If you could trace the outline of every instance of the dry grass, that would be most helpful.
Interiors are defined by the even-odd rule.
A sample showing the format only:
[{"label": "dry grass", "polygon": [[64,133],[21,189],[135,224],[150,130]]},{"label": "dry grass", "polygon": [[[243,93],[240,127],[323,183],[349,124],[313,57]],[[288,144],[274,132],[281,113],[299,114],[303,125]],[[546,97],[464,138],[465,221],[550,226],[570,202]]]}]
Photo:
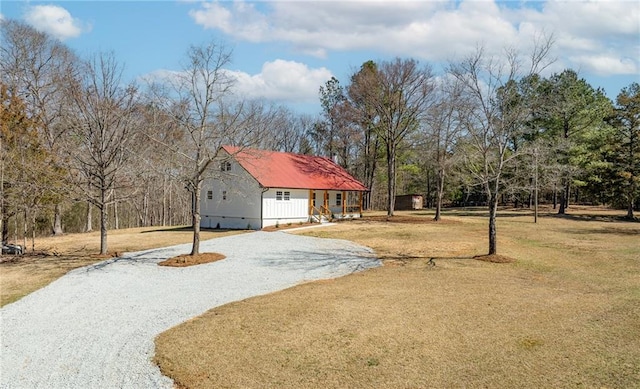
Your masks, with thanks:
[{"label": "dry grass", "polygon": [[[330,228],[299,232],[309,235],[350,239],[374,248],[385,261],[386,266],[335,280],[317,282],[223,306],[161,334],[156,341],[156,359],[163,372],[187,388],[260,388],[279,387],[298,388],[445,387],[494,388],[511,387],[534,388],[549,387],[640,388],[640,223],[621,222],[612,211],[572,208],[570,217],[543,216],[536,225],[523,211],[503,211],[498,221],[498,252],[518,261],[498,264],[473,260],[487,249],[486,218],[476,216],[484,211],[449,211],[444,215],[448,223],[428,223],[431,213],[413,212],[404,215],[424,218],[425,223],[391,223],[376,221],[349,221]],[[437,266],[428,266],[432,257]]]},{"label": "dry grass", "polygon": [[[36,254],[27,253],[24,257],[16,257],[4,256],[0,266],[0,307],[13,302],[34,291],[48,284],[73,269],[105,259],[94,253],[99,252],[99,232],[92,232],[83,234],[70,234],[57,237],[49,237],[37,239],[35,247]],[[189,228],[181,227],[149,227],[108,231],[108,245],[111,254],[106,257],[115,256],[123,253],[192,242],[192,232]],[[202,230],[200,239],[204,240],[235,233],[230,231]]]}]

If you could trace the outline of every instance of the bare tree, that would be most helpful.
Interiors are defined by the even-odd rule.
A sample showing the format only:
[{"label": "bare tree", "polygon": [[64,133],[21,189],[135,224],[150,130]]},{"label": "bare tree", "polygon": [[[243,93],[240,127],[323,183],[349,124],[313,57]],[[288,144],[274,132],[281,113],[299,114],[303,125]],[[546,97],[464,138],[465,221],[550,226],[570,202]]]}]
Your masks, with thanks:
[{"label": "bare tree", "polygon": [[[165,88],[154,87],[154,97],[155,103],[170,112],[175,123],[184,134],[184,143],[179,145],[164,144],[178,156],[182,177],[191,196],[191,219],[193,230],[193,239],[191,255],[199,255],[200,235],[200,211],[199,207],[202,184],[212,165],[218,158],[218,151],[222,145],[232,140],[236,143],[243,144],[245,139],[235,136],[244,129],[242,123],[245,105],[238,103],[231,109],[233,79],[228,76],[224,69],[231,61],[231,51],[216,41],[197,46],[191,46],[187,51],[185,64],[182,71],[169,80]],[[163,141],[149,135],[157,142]]]},{"label": "bare tree", "polygon": [[516,86],[519,79],[539,72],[548,66],[547,55],[552,45],[552,39],[538,40],[530,57],[530,66],[523,71],[519,53],[511,49],[505,51],[505,58],[500,58],[488,55],[481,46],[474,54],[449,66],[449,73],[462,84],[465,98],[474,105],[465,116],[464,121],[468,144],[466,150],[470,153],[465,157],[468,170],[483,188],[488,200],[489,210],[489,255],[497,254],[496,216],[499,197],[503,186],[503,174],[507,166],[517,155],[511,146],[516,133],[523,130],[523,125],[527,117],[526,106],[520,102]]},{"label": "bare tree", "polygon": [[[52,169],[49,174],[64,174],[62,167],[60,144],[67,128],[60,123],[66,104],[66,88],[76,76],[77,59],[73,52],[59,41],[23,23],[7,19],[0,21],[1,32],[0,57],[0,72],[3,82],[14,94],[25,101],[29,116],[34,122],[40,136],[42,145],[47,150],[49,159],[44,163]],[[65,180],[59,175],[57,179],[50,180],[50,186],[46,190],[52,192],[48,198],[55,208],[52,230],[54,234],[62,234],[61,217],[61,204],[66,194]]]},{"label": "bare tree", "polygon": [[134,121],[139,117],[135,114],[137,90],[133,84],[123,86],[122,77],[122,67],[117,63],[112,54],[101,54],[86,63],[83,72],[83,76],[79,84],[73,85],[70,92],[73,104],[67,120],[71,134],[70,140],[77,142],[68,148],[73,165],[77,187],[100,211],[100,254],[107,254],[108,206],[122,200],[117,197],[121,189],[131,187],[132,183],[123,182],[123,170],[133,153],[132,148],[136,139],[136,130],[139,124]]},{"label": "bare tree", "polygon": [[426,113],[424,128],[426,137],[432,152],[436,173],[436,207],[434,221],[441,221],[441,213],[445,187],[445,181],[450,166],[453,162],[453,149],[462,129],[462,122],[461,118],[465,116],[468,109],[468,103],[464,101],[461,83],[455,79],[445,79],[439,85],[437,91],[437,102],[430,107]]}]

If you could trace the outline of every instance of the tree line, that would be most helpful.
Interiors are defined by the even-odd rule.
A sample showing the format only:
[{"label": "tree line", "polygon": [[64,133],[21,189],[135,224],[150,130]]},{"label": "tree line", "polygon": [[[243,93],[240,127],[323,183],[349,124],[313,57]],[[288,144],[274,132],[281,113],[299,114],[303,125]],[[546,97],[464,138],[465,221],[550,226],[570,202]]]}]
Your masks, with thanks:
[{"label": "tree line", "polygon": [[551,63],[552,37],[539,37],[527,54],[506,48],[500,55],[490,55],[482,47],[459,61],[449,63],[439,75],[428,65],[413,59],[365,62],[343,84],[334,77],[318,88],[322,114],[315,116],[298,114],[282,106],[238,96],[226,69],[233,52],[218,41],[191,46],[186,52],[182,71],[137,83],[123,79],[123,66],[112,53],[99,53],[82,59],[61,42],[18,21],[1,20],[0,89],[2,103],[0,114],[0,206],[2,239],[24,239],[40,234],[101,230],[101,253],[107,253],[107,230],[156,225],[193,225],[194,232],[193,255],[199,252],[199,199],[202,182],[213,171],[221,144],[327,156],[335,160],[371,189],[365,196],[365,207],[394,213],[395,195],[405,193],[422,193],[439,221],[443,206],[481,204],[489,207],[489,254],[496,253],[495,219],[499,202],[535,208],[539,201],[551,203],[563,214],[573,201],[623,206],[631,219],[638,207],[640,161],[639,134],[640,85],[633,83],[621,91],[614,103],[570,69],[544,78],[541,74]]}]

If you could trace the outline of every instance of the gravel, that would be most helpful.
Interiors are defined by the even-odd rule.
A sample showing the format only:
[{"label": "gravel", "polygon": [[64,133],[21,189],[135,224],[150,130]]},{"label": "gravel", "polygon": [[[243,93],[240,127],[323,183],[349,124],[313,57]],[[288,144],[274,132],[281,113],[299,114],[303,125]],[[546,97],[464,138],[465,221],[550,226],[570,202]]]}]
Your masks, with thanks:
[{"label": "gravel", "polygon": [[151,360],[154,354],[154,338],[163,331],[215,307],[234,301],[283,289],[307,281],[336,277],[381,265],[368,248],[347,241],[299,236],[281,232],[253,232],[201,242],[201,252],[218,252],[226,255],[226,259],[213,263],[183,268],[157,267],[157,262],[173,256],[190,252],[190,244],[126,254],[121,257],[75,270],[45,287],[0,310],[1,347],[0,388],[172,388],[174,382],[161,374]]}]

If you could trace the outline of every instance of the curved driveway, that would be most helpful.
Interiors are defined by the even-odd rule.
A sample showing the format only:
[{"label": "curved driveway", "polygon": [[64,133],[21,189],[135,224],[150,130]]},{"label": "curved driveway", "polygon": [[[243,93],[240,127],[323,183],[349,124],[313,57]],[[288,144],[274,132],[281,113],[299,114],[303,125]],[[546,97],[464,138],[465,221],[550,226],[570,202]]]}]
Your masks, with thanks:
[{"label": "curved driveway", "polygon": [[191,250],[188,244],[127,254],[122,257],[75,270],[45,287],[0,310],[1,343],[0,388],[172,388],[172,380],[163,376],[151,360],[154,353],[154,338],[163,331],[216,306],[289,287],[305,281],[337,277],[381,264],[369,249],[347,241],[306,237],[280,232],[254,232],[201,242],[201,252],[219,252],[228,256],[224,261],[184,268],[157,267],[156,262]]}]

